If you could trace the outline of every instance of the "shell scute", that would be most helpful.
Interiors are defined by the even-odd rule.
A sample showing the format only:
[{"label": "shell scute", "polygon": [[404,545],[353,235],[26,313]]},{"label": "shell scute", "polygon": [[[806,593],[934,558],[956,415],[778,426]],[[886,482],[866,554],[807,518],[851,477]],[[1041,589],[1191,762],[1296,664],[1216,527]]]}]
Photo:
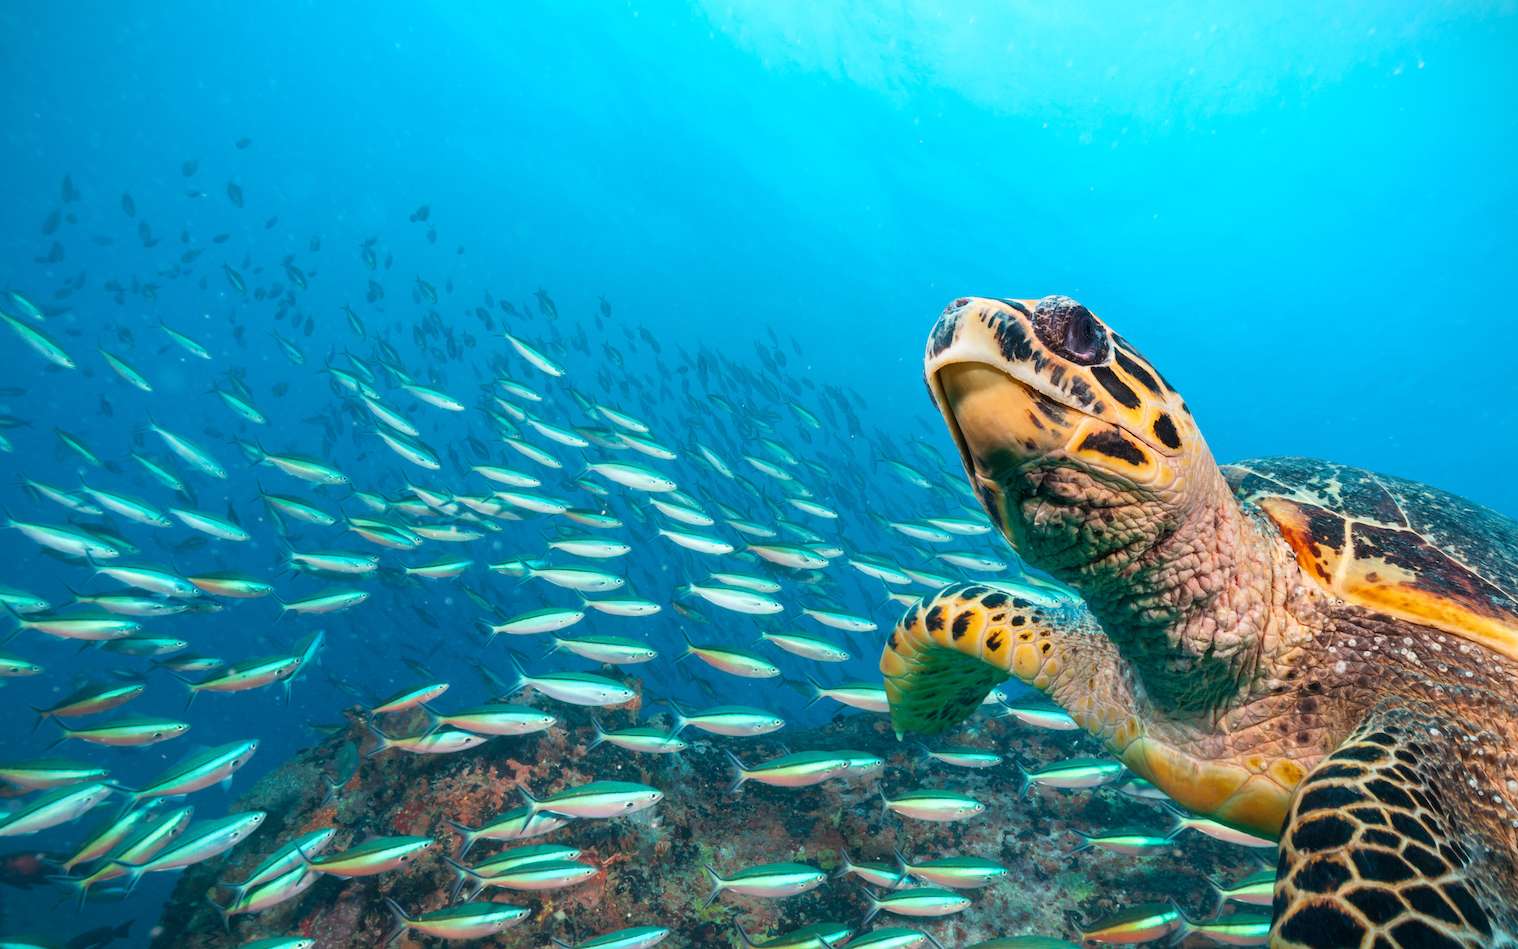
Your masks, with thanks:
[{"label": "shell scute", "polygon": [[1461,497],[1416,482],[1314,459],[1280,458],[1244,462],[1223,469],[1238,500],[1269,518],[1292,549],[1305,572],[1326,589],[1361,607],[1440,629],[1518,659],[1518,522]]}]

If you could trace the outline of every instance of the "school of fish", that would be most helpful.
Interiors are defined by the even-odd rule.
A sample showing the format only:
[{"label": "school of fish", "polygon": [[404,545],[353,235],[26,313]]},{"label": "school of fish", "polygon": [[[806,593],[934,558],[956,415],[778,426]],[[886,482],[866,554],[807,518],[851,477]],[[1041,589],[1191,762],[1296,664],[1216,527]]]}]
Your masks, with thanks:
[{"label": "school of fish", "polygon": [[[87,216],[97,245],[137,238],[152,276],[31,283],[0,295],[6,381],[0,447],[22,489],[4,516],[11,562],[50,557],[47,589],[0,588],[13,631],[0,654],[1,701],[39,724],[23,748],[6,741],[0,775],[7,790],[0,837],[63,833],[73,849],[50,879],[73,902],[129,894],[140,879],[217,859],[254,840],[267,859],[210,895],[224,919],[253,916],[332,876],[357,887],[441,849],[457,877],[451,905],[429,911],[389,902],[394,926],[374,944],[408,933],[455,941],[540,926],[539,942],[599,949],[650,947],[670,937],[673,921],[653,919],[570,943],[534,912],[533,894],[574,886],[605,872],[574,846],[575,824],[656,810],[668,789],[607,779],[574,786],[517,789],[520,805],[451,838],[377,837],[336,848],[333,829],[261,841],[262,812],[216,813],[203,790],[230,783],[272,733],[292,727],[279,713],[321,660],[328,684],[365,708],[375,754],[474,754],[556,726],[556,703],[599,709],[642,703],[644,725],[596,732],[596,740],[633,754],[678,755],[695,739],[720,742],[732,763],[731,806],[744,808],[746,784],[798,790],[836,779],[856,782],[900,822],[899,849],[837,867],[860,883],[858,919],[761,937],[737,930],[742,945],[795,949],[940,945],[933,921],[971,909],[982,887],[1018,885],[1003,866],[981,855],[909,853],[914,823],[1012,819],[955,788],[955,772],[1015,768],[1024,785],[1084,794],[1113,789],[1157,804],[1149,830],[1091,828],[1077,845],[1140,857],[1190,830],[1265,852],[1274,845],[1176,810],[1110,758],[1017,763],[986,742],[935,745],[913,773],[887,775],[878,755],[801,749],[761,760],[743,742],[782,730],[799,696],[874,716],[888,710],[874,662],[899,610],[955,581],[1034,585],[1001,544],[946,455],[948,439],[867,427],[863,395],[824,382],[818,355],[768,329],[749,357],[662,337],[615,314],[606,299],[574,316],[541,289],[521,303],[459,275],[430,279],[407,270],[378,236],[337,247],[320,237],[289,238],[272,258],[233,248],[282,231],[277,217],[250,221],[256,195],[278,190],[247,175],[214,189],[198,161],[183,162],[184,193],[81,216],[84,194],[66,177],[37,262],[57,275]],[[1084,927],[1085,941],[1123,944],[1194,936],[1223,945],[1263,945],[1274,873],[1215,883],[1218,900],[1245,910],[1203,921],[1170,904],[1143,905]],[[691,893],[692,907],[723,898],[774,900],[841,883],[819,867],[778,857],[768,865],[709,867],[710,893]],[[90,392],[111,440],[38,412],[53,387]],[[1076,727],[1060,709],[998,689],[985,711],[1058,732]],[[193,749],[198,712],[225,701],[246,702],[245,736]],[[180,215],[176,202],[216,208],[222,228],[160,235],[147,214]],[[107,769],[91,751],[163,746],[168,767]],[[389,671],[383,684],[331,660],[361,651]],[[315,945],[303,935],[268,933],[245,945],[284,949]],[[1007,935],[979,948],[1069,945],[1052,937]],[[441,237],[426,205],[408,215],[431,249]],[[431,727],[403,735],[386,721],[420,708]],[[42,476],[38,460],[55,451],[69,477]],[[133,714],[149,695],[178,712]],[[439,272],[467,251],[431,254]],[[4,947],[48,945],[11,937]]]}]

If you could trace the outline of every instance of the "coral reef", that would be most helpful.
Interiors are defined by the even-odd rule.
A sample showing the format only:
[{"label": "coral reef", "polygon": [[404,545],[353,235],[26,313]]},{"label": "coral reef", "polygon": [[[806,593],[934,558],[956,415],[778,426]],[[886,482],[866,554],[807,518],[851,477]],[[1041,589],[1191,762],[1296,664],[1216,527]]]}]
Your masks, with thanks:
[{"label": "coral reef", "polygon": [[[1024,797],[1013,761],[1041,764],[1092,750],[1083,735],[1032,730],[1011,719],[978,719],[956,739],[996,748],[1009,758],[997,767],[974,771],[930,761],[917,745],[897,741],[885,717],[848,712],[819,728],[745,739],[718,737],[687,728],[688,751],[672,755],[637,754],[605,744],[590,749],[595,729],[586,710],[553,705],[561,724],[547,733],[494,739],[479,747],[453,755],[419,755],[393,750],[359,761],[354,747],[374,744],[358,709],[348,712],[349,725],[265,777],[232,807],[268,811],[265,827],[226,857],[187,870],[166,909],[154,947],[231,947],[264,935],[302,933],[324,948],[376,946],[393,926],[387,896],[413,914],[444,907],[455,876],[443,858],[457,853],[461,842],[448,819],[473,827],[520,803],[516,788],[524,783],[535,796],[597,779],[650,783],[667,795],[655,808],[622,819],[575,821],[534,842],[570,843],[602,871],[581,886],[532,893],[487,889],[481,897],[531,907],[532,918],[480,944],[542,947],[551,935],[569,941],[639,923],[669,926],[671,946],[739,946],[734,921],[757,939],[828,919],[858,925],[868,907],[858,878],[830,879],[817,889],[788,899],[766,900],[727,893],[703,908],[710,886],[703,865],[727,872],[762,863],[800,861],[833,871],[845,850],[854,861],[892,862],[893,845],[913,856],[975,855],[1000,861],[1011,871],[1003,881],[973,892],[969,911],[942,919],[877,921],[921,926],[951,948],[1002,934],[1039,933],[1078,939],[1081,923],[1149,900],[1172,899],[1198,917],[1214,908],[1206,877],[1236,877],[1261,868],[1259,857],[1198,835],[1184,833],[1171,846],[1141,859],[1097,850],[1071,853],[1081,841],[1073,832],[1138,825],[1164,831],[1171,818],[1156,806],[1106,789],[1069,792],[1035,788]],[[218,880],[239,881],[276,848],[299,833],[324,827],[338,828],[330,853],[376,835],[431,835],[440,844],[401,870],[353,880],[325,876],[298,897],[258,914],[233,917],[229,930],[207,900]],[[858,749],[886,759],[885,772],[793,790],[748,784],[734,794],[725,748],[754,763],[785,750]],[[972,795],[988,805],[984,815],[956,823],[926,823],[883,813],[881,787],[892,793],[916,787],[944,787]],[[402,734],[424,728],[422,713],[386,720],[387,733]],[[480,840],[465,862],[478,862],[505,845]],[[600,713],[608,729],[632,723],[626,709]],[[430,939],[407,933],[395,945],[430,945]],[[328,782],[334,773],[349,776],[328,798]]]}]

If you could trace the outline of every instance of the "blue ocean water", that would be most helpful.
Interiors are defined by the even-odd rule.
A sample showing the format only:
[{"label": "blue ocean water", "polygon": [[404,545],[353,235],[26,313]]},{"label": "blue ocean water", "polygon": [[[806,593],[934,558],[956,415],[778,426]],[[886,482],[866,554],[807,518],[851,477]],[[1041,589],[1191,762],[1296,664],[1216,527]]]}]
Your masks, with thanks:
[{"label": "blue ocean water", "polygon": [[[129,459],[134,447],[181,472],[202,512],[235,515],[254,537],[240,544],[95,517],[143,549],[133,560],[270,577],[286,598],[346,584],[289,576],[259,486],[356,517],[364,508],[343,490],[313,490],[244,456],[234,439],[330,462],[362,489],[399,499],[408,483],[485,492],[470,464],[533,465],[503,446],[486,415],[490,381],[503,372],[548,394],[555,424],[590,424],[568,389],[648,421],[682,487],[762,522],[786,514],[855,554],[904,561],[916,548],[876,521],[966,508],[956,456],[921,385],[921,343],[936,313],[953,297],[1073,295],[1135,342],[1185,395],[1219,459],[1283,453],[1326,457],[1431,483],[1515,515],[1511,433],[1518,383],[1505,358],[1518,339],[1504,302],[1518,256],[1512,4],[1282,6],[1164,3],[1124,12],[1100,4],[711,3],[495,5],[161,4],[8,6],[0,10],[1,283],[34,302],[78,369],[56,369],[4,331],[6,473],[0,498],[14,519],[62,525],[79,518],[24,489],[23,478],[77,490],[81,481],[167,505],[180,502]],[[575,597],[485,570],[486,563],[538,556],[561,525],[535,517],[472,544],[464,580],[367,583],[371,602],[334,615],[284,617],[269,599],[147,624],[231,661],[279,651],[318,627],[328,633],[322,667],[304,673],[286,707],[269,691],[196,699],[192,737],[147,749],[64,749],[136,783],[196,746],[255,736],[263,742],[239,787],[287,759],[354,700],[332,678],[376,698],[414,681],[406,656],[476,690],[475,658],[510,676],[503,643],[482,647],[462,581],[513,613]],[[619,492],[605,503],[629,522],[636,550],[612,567],[634,592],[667,605],[659,619],[625,621],[666,653],[644,676],[652,691],[701,702],[669,598],[716,565],[657,536]],[[89,680],[148,663],[24,632],[6,648],[48,668],[1,691],[0,759],[39,756],[57,731],[28,713]],[[408,465],[370,433],[374,423],[321,370],[352,355],[377,368],[383,339],[415,381],[458,396],[470,410],[449,414],[379,382],[442,458],[437,474]],[[92,905],[60,929],[48,889],[0,889],[4,922],[61,936],[133,916],[145,934],[173,880],[149,879],[123,904]],[[58,603],[112,586],[8,529],[0,582]],[[739,467],[746,452],[797,471],[837,523],[783,508],[783,491],[750,467],[760,497],[694,461],[699,440]],[[830,603],[889,626],[897,612],[880,581],[836,565],[821,588],[787,591],[787,604]],[[349,532],[291,528],[309,546],[369,551],[393,567],[457,553],[441,543],[411,555],[369,546]],[[190,473],[146,427],[150,421],[202,443],[230,472],[225,482]],[[184,690],[157,671],[135,713],[180,714]],[[525,436],[564,458],[543,493],[561,493],[596,453]],[[269,424],[241,422],[211,389],[242,379]],[[502,340],[507,329],[564,364],[564,381],[539,374]],[[768,702],[798,722],[826,718],[802,690],[774,686]],[[873,675],[879,641],[852,634],[855,659],[830,680]],[[190,357],[156,328],[160,319],[204,344],[212,360]],[[58,427],[120,470],[97,469],[59,447]],[[131,389],[95,350],[124,357],[154,388]],[[936,484],[927,494],[881,463],[906,461]],[[723,633],[749,641],[755,620],[719,614]],[[814,472],[756,445],[761,436],[822,467]],[[45,850],[78,843],[78,827],[34,839]],[[277,331],[304,354],[296,366],[274,341]],[[1011,557],[993,536],[966,546]],[[348,304],[367,327],[360,338],[342,314]],[[801,680],[809,666],[785,659],[786,678]],[[544,669],[536,642],[523,662]]]}]

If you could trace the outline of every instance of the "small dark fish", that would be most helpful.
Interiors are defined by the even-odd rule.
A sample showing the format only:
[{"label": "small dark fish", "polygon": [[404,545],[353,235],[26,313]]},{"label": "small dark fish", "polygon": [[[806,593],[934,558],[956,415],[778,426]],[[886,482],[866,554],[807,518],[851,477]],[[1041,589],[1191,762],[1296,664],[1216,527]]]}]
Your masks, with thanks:
[{"label": "small dark fish", "polygon": [[13,887],[24,889],[48,883],[48,876],[62,872],[61,863],[63,858],[59,855],[33,850],[23,850],[0,855],[0,882]]},{"label": "small dark fish", "polygon": [[413,223],[420,222],[424,222],[428,220],[430,216],[430,205],[421,205],[410,216],[409,220]]},{"label": "small dark fish", "polygon": [[252,139],[248,137],[243,137],[236,140],[235,147],[240,150],[246,150],[252,143]]},{"label": "small dark fish", "polygon": [[65,949],[100,949],[118,940],[128,939],[134,920],[128,920],[116,926],[104,926],[89,930],[69,940],[65,945]]},{"label": "small dark fish", "polygon": [[181,168],[182,177],[191,177],[196,174],[198,167],[198,160],[191,159],[183,162]]},{"label": "small dark fish", "polygon": [[62,181],[60,190],[61,200],[65,203],[71,203],[79,200],[81,193],[75,188],[70,175],[65,175]]},{"label": "small dark fish", "polygon": [[244,207],[244,195],[240,186],[235,182],[229,181],[226,188],[227,194],[232,204],[240,209]]},{"label": "small dark fish", "polygon": [[56,231],[61,221],[62,214],[60,209],[54,209],[45,219],[41,229],[42,235],[51,235]]},{"label": "small dark fish", "polygon": [[121,205],[124,212],[128,217],[135,217],[136,213],[135,201],[129,193],[123,193],[121,200]]},{"label": "small dark fish", "polygon": [[272,229],[277,226],[279,219],[277,215],[269,218],[265,223],[265,229],[268,230]]}]

